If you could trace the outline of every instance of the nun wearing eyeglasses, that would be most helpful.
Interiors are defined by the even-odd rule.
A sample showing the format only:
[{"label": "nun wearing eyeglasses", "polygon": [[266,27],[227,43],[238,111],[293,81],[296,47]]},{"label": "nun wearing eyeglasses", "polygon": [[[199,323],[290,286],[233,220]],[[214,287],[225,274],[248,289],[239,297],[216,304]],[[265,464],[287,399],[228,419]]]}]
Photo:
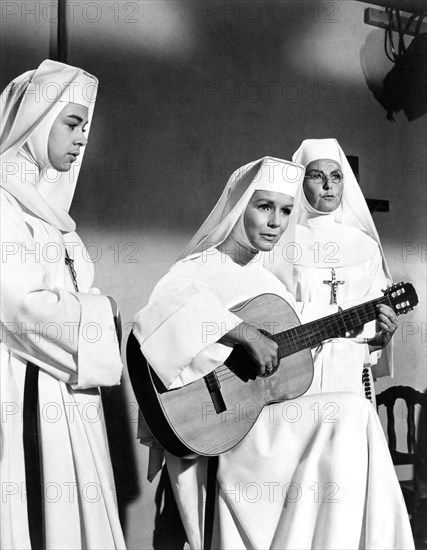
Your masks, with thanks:
[{"label": "nun wearing eyeglasses", "polygon": [[[219,456],[215,492],[207,481],[208,457],[181,458],[166,451],[166,464],[181,517],[192,550],[208,547],[205,500],[213,504],[211,548],[225,550],[257,549],[299,550],[318,549],[413,549],[413,543],[409,521],[398,482],[378,417],[370,403],[363,396],[341,392],[298,397],[289,402],[268,405],[262,411],[249,432],[241,442]],[[278,360],[277,344],[258,331],[256,325],[244,322],[239,308],[254,298],[273,293],[297,307],[285,286],[262,265],[262,254],[272,251],[288,224],[296,193],[305,172],[302,165],[267,157],[241,167],[232,175],[217,204],[176,263],[156,286],[147,305],[134,318],[134,334],[142,352],[166,389],[177,392],[215,370],[224,392],[228,373],[224,363],[237,343],[248,351],[247,372],[271,375]],[[238,414],[240,398],[232,393],[225,394],[227,409],[224,413],[249,426],[246,414]],[[182,403],[194,418],[202,416],[204,399],[210,399],[206,389],[206,397],[198,398],[193,392],[191,400]],[[156,445],[152,441],[141,417],[140,435],[146,445]],[[202,436],[209,438],[210,429],[207,423]],[[213,440],[222,439],[216,432]]]},{"label": "nun wearing eyeglasses", "polygon": [[[304,140],[292,159],[305,166],[306,171],[302,186],[297,191],[294,210],[287,229],[274,254],[265,257],[265,267],[276,275],[287,287],[302,307],[301,314],[306,320],[323,316],[342,307],[347,307],[381,296],[381,290],[392,282],[378,234],[364,197],[343,151],[335,139],[310,139]],[[371,400],[375,399],[372,380],[372,373],[375,378],[392,374],[391,338],[397,327],[396,316],[390,308],[386,316],[380,314],[379,319],[385,324],[381,328],[374,322],[368,324],[360,331],[346,335],[347,337],[324,342],[313,353],[315,365],[315,375],[309,392],[350,391],[362,394]]]}]

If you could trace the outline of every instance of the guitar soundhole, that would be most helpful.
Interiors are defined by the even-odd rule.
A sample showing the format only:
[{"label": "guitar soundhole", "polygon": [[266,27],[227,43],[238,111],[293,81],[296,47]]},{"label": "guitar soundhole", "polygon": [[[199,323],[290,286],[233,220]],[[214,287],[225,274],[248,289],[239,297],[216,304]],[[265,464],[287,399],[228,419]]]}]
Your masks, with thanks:
[{"label": "guitar soundhole", "polygon": [[279,367],[280,363],[279,361],[279,364],[275,367],[274,367],[272,371],[267,373],[256,375],[259,377],[263,378],[267,378],[271,376],[276,373]]}]

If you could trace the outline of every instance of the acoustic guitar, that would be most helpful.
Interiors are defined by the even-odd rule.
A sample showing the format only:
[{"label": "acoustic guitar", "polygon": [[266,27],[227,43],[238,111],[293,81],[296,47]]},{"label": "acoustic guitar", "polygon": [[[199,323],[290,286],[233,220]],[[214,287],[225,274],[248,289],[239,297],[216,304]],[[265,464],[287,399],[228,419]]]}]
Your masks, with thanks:
[{"label": "acoustic guitar", "polygon": [[382,297],[302,325],[295,312],[285,300],[275,294],[262,294],[231,310],[240,318],[255,327],[278,344],[279,364],[273,372],[267,375],[256,375],[254,365],[242,346],[235,345],[226,362],[204,377],[180,388],[167,390],[140,351],[140,347],[132,332],[129,338],[127,348],[127,363],[133,389],[143,416],[151,432],[164,449],[177,456],[186,457],[197,455],[213,456],[226,452],[241,442],[248,433],[265,405],[293,399],[303,395],[311,385],[314,370],[310,348],[314,347],[328,339],[344,336],[376,318],[376,305],[381,304],[390,305],[398,315],[409,311],[419,302],[412,284],[398,283],[386,289]]}]

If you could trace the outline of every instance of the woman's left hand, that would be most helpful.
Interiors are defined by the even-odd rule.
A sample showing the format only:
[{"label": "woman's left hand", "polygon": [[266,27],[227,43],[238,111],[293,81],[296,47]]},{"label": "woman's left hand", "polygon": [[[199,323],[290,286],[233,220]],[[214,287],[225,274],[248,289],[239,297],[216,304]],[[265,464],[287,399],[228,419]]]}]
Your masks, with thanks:
[{"label": "woman's left hand", "polygon": [[377,306],[377,333],[371,338],[368,341],[370,353],[384,348],[390,341],[398,326],[397,317],[392,308],[386,305],[382,304]]}]

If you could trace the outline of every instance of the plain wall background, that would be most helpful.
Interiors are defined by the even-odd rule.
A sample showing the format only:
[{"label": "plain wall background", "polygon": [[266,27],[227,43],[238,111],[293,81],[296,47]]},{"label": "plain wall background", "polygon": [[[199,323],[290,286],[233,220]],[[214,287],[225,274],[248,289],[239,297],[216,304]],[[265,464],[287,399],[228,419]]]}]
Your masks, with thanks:
[{"label": "plain wall background", "polygon": [[[97,1],[68,1],[68,63],[85,69],[100,78],[100,87],[90,139],[71,212],[96,264],[96,283],[105,293],[113,295],[120,304],[126,336],[134,313],[145,305],[154,285],[167,270],[213,206],[233,169],[266,154],[289,159],[304,138],[336,137],[347,155],[359,155],[361,188],[367,197],[390,200],[390,212],[373,214],[395,281],[412,281],[418,292],[421,304],[402,319],[395,337],[395,378],[378,380],[376,392],[395,384],[407,384],[426,391],[426,246],[427,116],[408,122],[401,112],[391,124],[367,85],[366,74],[371,85],[380,82],[392,66],[383,50],[383,31],[363,24],[363,12],[367,5],[354,1],[255,1],[139,0],[133,2],[102,0]],[[126,372],[122,384],[105,397],[119,497],[129,548],[151,548],[156,483],[146,483],[147,449],[136,443],[137,410]],[[55,27],[53,1],[23,2],[3,0],[1,8],[1,88],[20,73],[37,67],[48,55]]]}]

